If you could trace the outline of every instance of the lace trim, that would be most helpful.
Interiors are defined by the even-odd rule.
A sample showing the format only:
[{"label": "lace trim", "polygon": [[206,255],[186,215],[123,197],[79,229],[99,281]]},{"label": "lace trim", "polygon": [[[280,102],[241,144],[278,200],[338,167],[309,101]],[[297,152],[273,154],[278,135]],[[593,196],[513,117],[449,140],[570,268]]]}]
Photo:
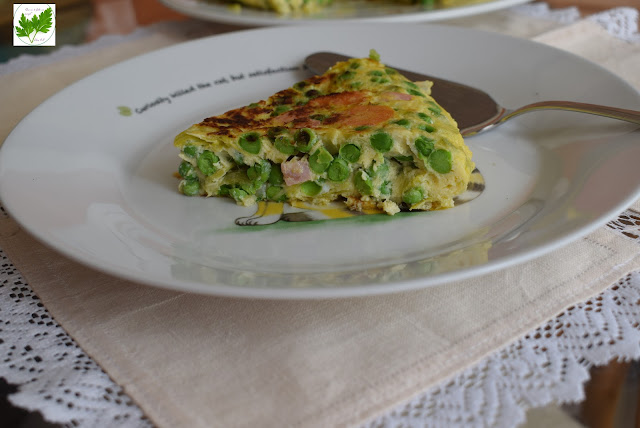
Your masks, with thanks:
[{"label": "lace trim", "polygon": [[10,383],[19,386],[18,391],[9,397],[10,402],[19,407],[32,411],[40,411],[47,420],[71,427],[85,426],[90,427],[111,425],[138,427],[152,426],[140,410],[124,392],[75,342],[50,315],[39,299],[26,283],[2,250],[0,250],[0,357],[0,375]]},{"label": "lace trim", "polygon": [[[635,43],[640,43],[640,35],[638,32],[638,25],[640,14],[637,9],[630,7],[619,7],[588,16],[586,19],[599,24],[611,35],[622,40]],[[511,8],[514,12],[534,18],[551,20],[560,24],[567,25],[577,22],[581,17],[578,7],[571,7],[560,9],[551,9],[548,4],[536,2],[522,5]]]},{"label": "lace trim", "polygon": [[581,16],[578,7],[572,7],[560,9],[551,9],[548,4],[536,2],[537,3],[529,3],[514,7],[512,10],[520,14],[535,18],[551,20],[560,24],[568,25],[577,22]]}]

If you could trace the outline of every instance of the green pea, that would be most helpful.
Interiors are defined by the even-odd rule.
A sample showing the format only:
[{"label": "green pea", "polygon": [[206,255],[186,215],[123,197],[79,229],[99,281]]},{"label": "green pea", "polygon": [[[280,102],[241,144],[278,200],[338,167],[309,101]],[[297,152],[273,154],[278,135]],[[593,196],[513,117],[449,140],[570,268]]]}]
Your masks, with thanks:
[{"label": "green pea", "polygon": [[230,191],[232,188],[232,186],[227,184],[223,184],[225,185],[220,186],[218,193],[219,196],[228,196],[230,195]]},{"label": "green pea", "polygon": [[418,117],[429,124],[433,124],[433,119],[425,113],[424,112],[421,112],[417,113]]},{"label": "green pea", "polygon": [[282,186],[269,186],[266,191],[266,195],[267,199],[278,202],[284,202],[286,199],[286,195]]},{"label": "green pea", "polygon": [[259,179],[262,183],[266,182],[269,179],[272,166],[270,162],[266,160],[262,160],[260,164],[259,170],[260,174]]},{"label": "green pea", "polygon": [[447,150],[441,149],[436,149],[429,157],[429,165],[437,172],[443,174],[450,172],[452,168],[452,157],[451,153]]},{"label": "green pea", "polygon": [[436,115],[438,115],[442,114],[442,110],[441,109],[435,102],[431,101],[428,103],[431,105],[428,109],[433,113]]},{"label": "green pea", "polygon": [[291,107],[287,105],[279,105],[278,107],[277,105],[271,114],[271,117],[274,117],[279,115],[287,111],[291,110]]},{"label": "green pea", "polygon": [[185,195],[190,196],[194,196],[199,194],[200,189],[200,185],[199,181],[196,176],[196,178],[189,178],[184,181],[182,185],[182,193]]},{"label": "green pea", "polygon": [[235,163],[239,166],[245,165],[244,164],[244,158],[242,154],[243,153],[237,152],[233,155],[233,159]]},{"label": "green pea", "polygon": [[400,162],[412,162],[413,160],[413,156],[406,156],[398,155],[400,156],[395,156],[394,159]]},{"label": "green pea", "polygon": [[303,183],[302,183],[300,188],[302,192],[308,196],[314,196],[318,195],[321,191],[322,190],[322,186],[313,181],[307,181]]},{"label": "green pea", "polygon": [[202,173],[206,176],[213,174],[217,169],[215,165],[219,160],[218,156],[210,151],[206,150],[201,154],[197,157],[197,163],[198,167]]},{"label": "green pea", "polygon": [[383,74],[383,72],[379,70],[374,70],[370,71],[366,74],[373,76],[382,76]]},{"label": "green pea", "polygon": [[300,81],[293,85],[293,88],[298,90],[302,90],[303,89],[308,85],[308,83],[304,81]]},{"label": "green pea", "polygon": [[384,181],[380,188],[380,192],[381,194],[386,196],[391,194],[391,182],[389,181]]},{"label": "green pea", "polygon": [[344,159],[340,158],[336,158],[331,163],[327,171],[327,175],[329,179],[336,182],[340,182],[346,180],[350,173],[349,167],[347,163]]},{"label": "green pea", "polygon": [[371,135],[370,140],[371,144],[375,150],[382,153],[387,152],[391,149],[393,145],[393,141],[390,135],[384,132],[380,131]]},{"label": "green pea", "polygon": [[309,98],[315,98],[321,95],[321,92],[315,89],[311,89],[305,92],[305,96]]},{"label": "green pea", "polygon": [[269,175],[268,182],[273,185],[279,185],[283,183],[284,182],[283,175],[281,169],[279,165],[276,165],[271,168]]},{"label": "green pea", "polygon": [[338,77],[338,80],[349,80],[354,78],[356,74],[355,72],[351,71],[347,71],[343,73]]},{"label": "green pea", "polygon": [[384,163],[380,164],[376,163],[367,169],[367,172],[370,176],[375,177],[385,177],[388,175],[389,171],[389,164],[386,159],[385,159]]},{"label": "green pea", "polygon": [[315,114],[310,116],[311,119],[316,120],[321,122],[325,120],[327,117],[326,115],[320,114]]},{"label": "green pea", "polygon": [[195,170],[190,162],[183,161],[179,166],[178,171],[181,177],[186,178],[195,176]]},{"label": "green pea", "polygon": [[371,128],[369,125],[364,125],[353,128],[356,131],[363,131],[367,130]]},{"label": "green pea", "polygon": [[393,121],[394,124],[405,127],[405,128],[409,128],[411,123],[409,120],[405,119],[398,119],[400,120]]},{"label": "green pea", "polygon": [[386,74],[390,76],[393,75],[397,74],[397,71],[395,69],[387,67],[385,70]]},{"label": "green pea", "polygon": [[360,62],[356,61],[354,61],[350,63],[349,67],[352,69],[357,69],[361,66]]},{"label": "green pea", "polygon": [[355,81],[357,82],[352,82],[350,85],[352,89],[356,89],[357,90],[361,88],[363,84],[363,82],[359,81]]},{"label": "green pea", "polygon": [[354,183],[357,190],[363,195],[371,195],[373,192],[373,183],[371,177],[364,171],[358,171],[354,176]]},{"label": "green pea", "polygon": [[436,129],[435,127],[429,124],[420,124],[416,127],[419,129],[429,133],[433,133]]},{"label": "green pea", "polygon": [[402,200],[409,205],[413,205],[419,202],[424,199],[424,192],[422,188],[418,187],[414,187],[409,189],[403,193]]},{"label": "green pea", "polygon": [[309,158],[309,166],[311,170],[318,174],[323,173],[329,166],[333,160],[333,156],[324,148],[322,147],[314,152]]},{"label": "green pea", "polygon": [[256,164],[248,169],[246,173],[248,178],[253,181],[259,177],[259,170],[258,172],[259,167],[257,168],[256,169]]},{"label": "green pea", "polygon": [[240,137],[239,142],[240,147],[247,152],[252,154],[256,154],[260,153],[261,147],[261,139],[260,135],[256,132],[251,132],[244,134]]},{"label": "green pea", "polygon": [[419,154],[425,157],[427,157],[431,154],[434,149],[434,140],[428,138],[424,136],[419,136],[415,141],[415,146]]},{"label": "green pea", "polygon": [[267,136],[270,141],[275,142],[276,138],[280,135],[285,134],[288,132],[287,128],[286,128],[282,126],[275,126],[277,127],[272,127],[268,129],[267,134]]},{"label": "green pea", "polygon": [[315,143],[317,139],[315,132],[309,128],[301,128],[295,133],[294,138],[295,143],[299,151],[307,153]]},{"label": "green pea", "polygon": [[284,154],[289,155],[295,154],[297,150],[289,136],[282,134],[276,137],[275,140],[274,145],[277,150]]},{"label": "green pea", "polygon": [[371,82],[376,83],[380,82],[380,77],[376,76],[372,77],[370,79]]},{"label": "green pea", "polygon": [[360,148],[354,144],[346,144],[339,149],[339,155],[344,159],[350,163],[356,163],[360,157],[361,153]]},{"label": "green pea", "polygon": [[271,169],[271,165],[267,160],[263,160],[259,163],[256,163],[247,170],[247,175],[249,179],[253,181],[257,181],[263,183],[267,181],[270,175]]},{"label": "green pea", "polygon": [[249,183],[242,183],[238,185],[240,189],[241,189],[249,195],[251,195],[255,194],[258,189],[262,186],[262,183],[256,182],[253,182]]},{"label": "green pea", "polygon": [[188,156],[191,157],[196,157],[197,153],[197,148],[193,146],[187,146],[183,148],[183,153]]},{"label": "green pea", "polygon": [[249,195],[246,191],[239,188],[233,188],[229,190],[229,192],[230,196],[237,201],[241,201]]}]

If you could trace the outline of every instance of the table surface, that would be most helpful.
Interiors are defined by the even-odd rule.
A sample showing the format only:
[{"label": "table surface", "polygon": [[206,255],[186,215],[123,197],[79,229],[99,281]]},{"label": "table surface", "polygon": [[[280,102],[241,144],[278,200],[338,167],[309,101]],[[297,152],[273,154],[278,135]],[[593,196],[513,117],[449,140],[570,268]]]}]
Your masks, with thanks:
[{"label": "table surface", "polygon": [[[613,361],[608,366],[591,368],[591,378],[585,386],[585,401],[588,405],[577,408],[573,406],[555,406],[530,412],[527,425],[531,427],[538,426],[548,419],[550,414],[562,409],[563,413],[569,415],[574,422],[593,427],[618,426],[640,426],[640,412],[635,412],[640,398],[638,376],[640,365],[636,362]],[[39,48],[37,54],[46,54],[65,44],[82,44],[106,34],[127,34],[139,27],[166,20],[183,20],[187,18],[161,5],[154,0],[66,0],[57,3],[59,30],[59,42],[56,48]],[[0,414],[8,426],[25,427],[42,427],[57,426],[43,421],[37,412],[29,412],[12,406],[5,397],[14,391],[15,387],[0,379]],[[576,5],[582,14],[586,15],[619,6],[629,6],[640,9],[640,0],[545,0],[552,7],[562,8]],[[0,44],[0,64],[23,53],[34,53],[34,49],[23,50]],[[0,19],[0,27],[7,25]]]}]

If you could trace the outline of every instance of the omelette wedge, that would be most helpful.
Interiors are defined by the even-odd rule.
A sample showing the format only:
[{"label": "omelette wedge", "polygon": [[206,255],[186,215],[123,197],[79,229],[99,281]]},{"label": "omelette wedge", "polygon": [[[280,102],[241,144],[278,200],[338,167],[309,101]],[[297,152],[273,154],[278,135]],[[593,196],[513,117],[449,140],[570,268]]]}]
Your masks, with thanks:
[{"label": "omelette wedge", "polygon": [[258,201],[303,202],[319,205],[341,200],[352,210],[378,209],[392,215],[402,210],[433,210],[453,207],[453,198],[466,190],[474,165],[471,152],[465,144],[454,119],[430,95],[431,82],[412,82],[379,61],[377,53],[373,50],[368,58],[358,58],[338,63],[323,74],[299,82],[261,101],[208,118],[180,133],[175,139],[175,146],[180,150],[179,191],[188,196],[220,196],[232,198],[239,204],[249,207]]}]

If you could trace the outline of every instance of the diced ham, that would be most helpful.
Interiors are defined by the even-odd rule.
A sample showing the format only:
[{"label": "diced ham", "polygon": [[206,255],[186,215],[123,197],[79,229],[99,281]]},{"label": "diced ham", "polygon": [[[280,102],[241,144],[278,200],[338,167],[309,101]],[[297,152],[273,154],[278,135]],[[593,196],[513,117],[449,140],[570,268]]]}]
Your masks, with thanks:
[{"label": "diced ham", "polygon": [[279,125],[283,125],[292,121],[296,119],[297,115],[298,114],[296,110],[290,110],[275,117],[274,122],[274,123]]},{"label": "diced ham", "polygon": [[309,113],[303,109],[294,109],[279,115],[274,119],[274,123],[278,125],[284,125],[294,121],[297,127],[313,128],[317,128],[321,126],[322,122],[318,120],[313,119],[305,116]]},{"label": "diced ham", "polygon": [[312,176],[307,159],[305,158],[301,159],[295,158],[294,159],[281,163],[281,169],[285,183],[288,186],[305,182],[311,180]]},{"label": "diced ham", "polygon": [[382,105],[358,105],[350,108],[342,114],[340,118],[336,123],[339,125],[355,127],[369,125],[376,125],[392,118],[395,113],[391,107]]}]

